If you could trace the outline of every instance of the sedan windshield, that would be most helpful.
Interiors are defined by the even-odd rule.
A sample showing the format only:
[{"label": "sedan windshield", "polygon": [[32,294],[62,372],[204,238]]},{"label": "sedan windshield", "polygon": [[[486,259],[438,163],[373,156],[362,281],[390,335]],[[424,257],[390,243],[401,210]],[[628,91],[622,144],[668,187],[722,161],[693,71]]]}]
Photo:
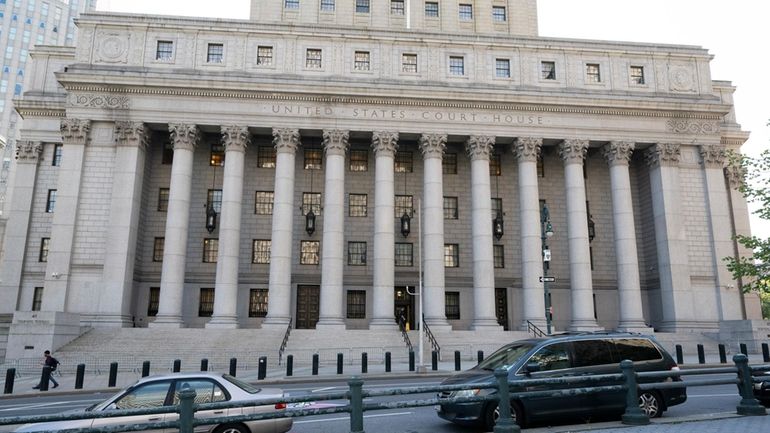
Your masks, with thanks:
[{"label": "sedan windshield", "polygon": [[531,350],[533,346],[530,344],[513,344],[502,348],[495,352],[479,364],[478,368],[486,370],[493,370],[505,366],[511,366],[516,362],[524,355]]}]

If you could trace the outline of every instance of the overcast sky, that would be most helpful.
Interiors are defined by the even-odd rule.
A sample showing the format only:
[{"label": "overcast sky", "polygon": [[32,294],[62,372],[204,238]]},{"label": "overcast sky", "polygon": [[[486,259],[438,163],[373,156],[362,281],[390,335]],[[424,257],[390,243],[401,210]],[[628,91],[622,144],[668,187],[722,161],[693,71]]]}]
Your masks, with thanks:
[{"label": "overcast sky", "polygon": [[[745,153],[756,155],[764,149],[770,148],[770,128],[766,125],[770,116],[770,86],[766,85],[770,77],[770,55],[767,47],[770,40],[770,2],[763,0],[633,0],[538,0],[540,36],[696,45],[707,48],[714,57],[711,66],[713,79],[731,81],[738,89],[735,96],[737,117],[744,130],[751,131],[751,139],[742,147]],[[248,19],[250,0],[99,0],[98,9],[124,12]],[[752,225],[754,234],[765,238],[770,237],[770,223],[753,218]]]}]

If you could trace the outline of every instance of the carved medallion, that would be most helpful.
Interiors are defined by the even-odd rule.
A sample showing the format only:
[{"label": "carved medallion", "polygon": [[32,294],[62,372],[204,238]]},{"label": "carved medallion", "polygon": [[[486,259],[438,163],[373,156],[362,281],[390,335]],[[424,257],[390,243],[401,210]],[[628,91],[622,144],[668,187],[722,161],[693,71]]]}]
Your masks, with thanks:
[{"label": "carved medallion", "polygon": [[130,34],[124,33],[115,33],[99,32],[97,35],[97,61],[112,63],[125,63],[127,60],[128,47],[130,38]]},{"label": "carved medallion", "polygon": [[694,90],[694,86],[693,71],[691,65],[672,65],[669,71],[669,76],[670,88],[672,91],[685,92],[689,92]]}]

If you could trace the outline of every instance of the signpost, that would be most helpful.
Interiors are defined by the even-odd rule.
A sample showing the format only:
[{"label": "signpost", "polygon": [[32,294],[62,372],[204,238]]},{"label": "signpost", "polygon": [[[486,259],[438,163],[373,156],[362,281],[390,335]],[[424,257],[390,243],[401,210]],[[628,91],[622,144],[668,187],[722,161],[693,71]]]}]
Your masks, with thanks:
[{"label": "signpost", "polygon": [[556,277],[552,276],[540,276],[539,278],[539,282],[554,282],[556,281]]}]

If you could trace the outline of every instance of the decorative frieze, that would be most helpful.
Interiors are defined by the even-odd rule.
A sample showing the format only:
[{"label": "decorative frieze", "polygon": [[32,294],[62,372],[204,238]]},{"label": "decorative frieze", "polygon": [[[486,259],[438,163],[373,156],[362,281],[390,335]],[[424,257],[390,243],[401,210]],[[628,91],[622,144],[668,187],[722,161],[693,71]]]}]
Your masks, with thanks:
[{"label": "decorative frieze", "polygon": [[604,156],[610,166],[621,165],[628,165],[635,148],[635,143],[627,141],[613,141],[602,147],[602,151]]},{"label": "decorative frieze", "polygon": [[227,152],[234,151],[244,153],[250,143],[251,137],[248,127],[233,125],[230,125],[221,127],[222,141]]},{"label": "decorative frieze", "polygon": [[583,139],[565,139],[559,146],[559,155],[565,164],[578,163],[582,164],[587,154],[589,144],[589,140]]},{"label": "decorative frieze", "polygon": [[300,143],[300,134],[298,129],[286,128],[273,128],[273,142],[277,152],[280,153],[295,153]]},{"label": "decorative frieze", "polygon": [[667,130],[671,132],[683,134],[713,134],[719,132],[719,127],[717,122],[705,121],[699,121],[688,119],[669,119],[666,124]]},{"label": "decorative frieze", "polygon": [[398,140],[399,136],[398,132],[388,131],[374,131],[372,135],[372,147],[377,156],[383,155],[384,156],[394,156],[398,148]]},{"label": "decorative frieze", "polygon": [[135,146],[145,149],[149,146],[150,133],[149,128],[142,122],[116,121],[115,124],[115,141],[118,146]]},{"label": "decorative frieze", "polygon": [[28,163],[35,164],[37,163],[43,148],[42,142],[32,141],[16,141],[16,160],[20,163]]},{"label": "decorative frieze", "polygon": [[699,149],[703,166],[707,168],[720,168],[724,167],[726,156],[726,147],[722,145],[701,145]]},{"label": "decorative frieze", "polygon": [[678,166],[681,158],[681,150],[679,144],[667,143],[659,143],[646,150],[645,154],[645,159],[649,167],[666,166]]},{"label": "decorative frieze", "polygon": [[530,137],[518,137],[514,143],[513,148],[513,153],[519,161],[526,162],[536,162],[538,159],[541,151],[543,140],[542,138]]},{"label": "decorative frieze", "polygon": [[323,131],[323,145],[326,155],[339,155],[344,156],[346,153],[349,146],[349,130],[332,129]]},{"label": "decorative frieze", "polygon": [[169,124],[169,129],[172,143],[175,151],[179,149],[193,151],[200,141],[200,132],[196,124]]},{"label": "decorative frieze", "polygon": [[71,93],[68,97],[68,105],[74,107],[100,108],[115,109],[130,109],[130,100],[127,96],[106,94],[79,94]]},{"label": "decorative frieze", "polygon": [[442,158],[446,148],[447,136],[446,134],[429,133],[431,134],[422,134],[419,139],[419,147],[425,159],[432,158]]},{"label": "decorative frieze", "polygon": [[747,172],[745,167],[741,164],[740,160],[730,160],[724,168],[725,175],[728,181],[730,188],[734,190],[738,190],[745,185],[745,181]]},{"label": "decorative frieze", "polygon": [[61,120],[60,129],[62,136],[63,144],[78,144],[85,145],[90,129],[90,121],[72,118],[66,118]]},{"label": "decorative frieze", "polygon": [[494,148],[496,137],[494,136],[478,135],[474,135],[469,137],[466,143],[466,150],[468,153],[471,160],[475,160],[479,159],[484,160],[489,160],[489,157]]}]

